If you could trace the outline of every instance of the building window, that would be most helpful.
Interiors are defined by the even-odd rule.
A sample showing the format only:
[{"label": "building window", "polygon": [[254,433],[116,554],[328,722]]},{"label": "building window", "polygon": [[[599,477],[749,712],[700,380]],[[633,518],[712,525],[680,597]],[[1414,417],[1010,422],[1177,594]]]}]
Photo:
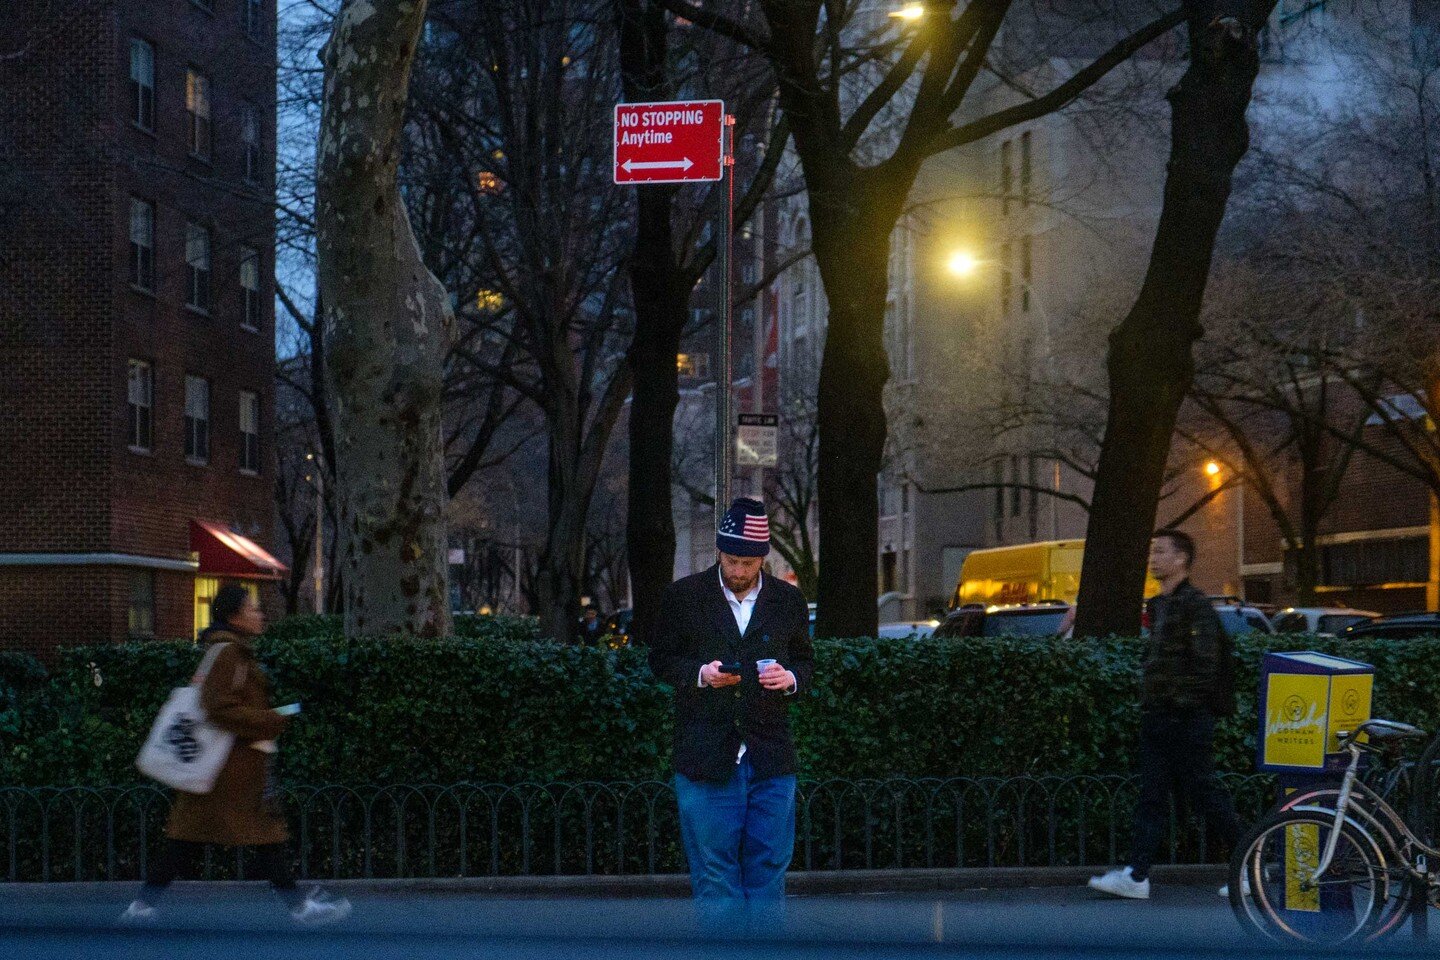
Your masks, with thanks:
[{"label": "building window", "polygon": [[1013,152],[1013,140],[1005,140],[1001,145],[1000,190],[1002,201],[1002,215],[1008,216],[1010,212],[1011,199],[1014,183]]},{"label": "building window", "polygon": [[206,313],[210,312],[211,296],[211,244],[209,231],[202,227],[193,223],[187,223],[186,234],[187,296],[187,305],[194,310]]},{"label": "building window", "polygon": [[185,401],[185,455],[188,460],[197,464],[208,463],[210,451],[209,439],[210,387],[209,381],[201,377],[187,375],[185,381],[186,388]]},{"label": "building window", "polygon": [[186,99],[188,122],[187,146],[191,155],[209,161],[212,151],[211,101],[210,79],[192,68],[186,72]]},{"label": "building window", "polygon": [[1021,473],[1020,458],[1013,455],[1010,459],[1010,517],[1016,517],[1020,516],[1022,504]]},{"label": "building window", "polygon": [[152,449],[153,439],[153,367],[146,361],[131,359],[128,365],[127,407],[128,411],[128,445],[132,450],[148,452]]},{"label": "building window", "polygon": [[132,197],[130,204],[129,238],[130,242],[130,282],[133,287],[150,292],[154,291],[154,205],[146,201]]},{"label": "building window", "polygon": [[262,40],[265,34],[263,16],[263,0],[243,0],[242,6],[245,30],[250,39]]},{"label": "building window", "polygon": [[993,510],[994,516],[995,536],[997,540],[1003,539],[1003,526],[1005,510],[1005,491],[1004,460],[996,460],[993,464],[994,499]]},{"label": "building window", "polygon": [[248,248],[241,248],[240,283],[244,300],[243,306],[242,325],[246,330],[259,331],[261,321],[261,293],[259,259],[258,251]]},{"label": "building window", "polygon": [[242,442],[241,449],[240,470],[245,473],[256,474],[260,473],[260,401],[257,393],[249,391],[241,391],[239,402],[239,423]]},{"label": "building window", "polygon": [[127,633],[130,637],[146,639],[155,637],[155,576],[153,570],[132,571],[129,580],[129,596]]},{"label": "building window", "polygon": [[1002,245],[1001,266],[999,276],[1000,288],[1000,308],[1002,317],[1009,317],[1012,307],[1013,275],[1013,245],[1009,240]]},{"label": "building window", "polygon": [[154,47],[146,41],[133,37],[130,42],[130,69],[131,119],[135,125],[147,131],[154,130],[155,70]]},{"label": "building window", "polygon": [[896,591],[897,577],[897,553],[887,550],[881,554],[881,593],[889,593]]},{"label": "building window", "polygon": [[1028,207],[1030,203],[1032,183],[1032,135],[1030,131],[1026,131],[1021,135],[1020,184],[1021,203],[1022,207]]},{"label": "building window", "polygon": [[679,353],[677,357],[678,376],[695,379],[708,379],[710,375],[709,366],[709,353]]},{"label": "building window", "polygon": [[1033,273],[1033,255],[1032,238],[1027,235],[1021,239],[1021,300],[1022,312],[1029,312],[1031,308],[1031,297]]},{"label": "building window", "polygon": [[255,105],[247,103],[243,108],[241,128],[241,136],[243,148],[243,177],[248,182],[257,184],[260,180],[261,159],[259,114]]}]

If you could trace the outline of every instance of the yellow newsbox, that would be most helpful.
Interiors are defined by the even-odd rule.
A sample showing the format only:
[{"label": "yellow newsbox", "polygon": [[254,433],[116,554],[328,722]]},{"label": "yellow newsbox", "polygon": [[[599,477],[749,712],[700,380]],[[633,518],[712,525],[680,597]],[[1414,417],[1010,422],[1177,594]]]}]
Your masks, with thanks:
[{"label": "yellow newsbox", "polygon": [[1348,760],[1339,752],[1338,733],[1351,730],[1370,718],[1374,666],[1314,651],[1265,654],[1261,669],[1258,745],[1259,769],[1274,772],[1319,772],[1343,767]]}]

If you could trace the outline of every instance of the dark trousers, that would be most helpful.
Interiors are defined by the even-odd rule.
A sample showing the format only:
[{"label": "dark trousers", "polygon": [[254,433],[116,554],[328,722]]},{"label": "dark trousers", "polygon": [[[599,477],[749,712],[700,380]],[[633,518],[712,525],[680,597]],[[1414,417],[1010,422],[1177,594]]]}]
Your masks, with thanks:
[{"label": "dark trousers", "polygon": [[1227,851],[1237,842],[1241,828],[1230,796],[1219,783],[1213,770],[1213,740],[1215,719],[1208,711],[1197,709],[1147,709],[1142,712],[1137,769],[1142,783],[1136,808],[1131,866],[1134,879],[1145,880],[1159,852],[1169,816],[1171,795],[1182,813],[1188,804],[1192,813],[1206,817],[1210,837],[1220,842]]},{"label": "dark trousers", "polygon": [[[195,868],[203,856],[204,844],[167,838],[166,845],[160,857],[151,862],[139,898],[143,903],[153,906],[176,878],[188,879],[196,875]],[[284,844],[254,846],[255,857],[254,861],[263,877],[269,880],[274,890],[291,906],[299,905],[301,899]]]}]

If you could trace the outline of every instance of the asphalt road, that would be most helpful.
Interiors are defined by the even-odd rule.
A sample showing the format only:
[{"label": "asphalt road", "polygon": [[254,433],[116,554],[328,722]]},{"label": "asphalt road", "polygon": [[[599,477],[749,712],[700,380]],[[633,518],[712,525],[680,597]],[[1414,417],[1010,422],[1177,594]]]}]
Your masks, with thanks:
[{"label": "asphalt road", "polygon": [[[294,930],[276,899],[261,885],[218,893],[199,884],[178,884],[156,924],[144,929],[117,929],[114,921],[133,892],[133,887],[82,891],[7,892],[0,884],[0,958],[77,958],[113,960],[202,957],[208,960],[293,960],[300,958],[513,958],[517,960],[692,958],[810,958],[836,960],[933,956],[1048,958],[1084,956],[1146,957],[1297,956],[1262,947],[1242,934],[1224,901],[1210,887],[1159,888],[1150,902],[1115,901],[1076,887],[955,892],[940,898],[865,896],[790,899],[782,922],[769,920],[762,929],[706,931],[687,900],[497,899],[446,893],[370,893],[352,896],[356,912],[347,922],[322,931]],[[1405,935],[1390,942],[1385,953],[1411,952],[1418,946]]]}]

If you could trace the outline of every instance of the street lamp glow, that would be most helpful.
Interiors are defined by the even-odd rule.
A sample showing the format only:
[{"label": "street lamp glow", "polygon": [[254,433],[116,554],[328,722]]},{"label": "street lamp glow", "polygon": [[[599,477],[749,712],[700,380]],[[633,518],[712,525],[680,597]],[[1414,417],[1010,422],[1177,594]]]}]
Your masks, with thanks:
[{"label": "street lamp glow", "polygon": [[949,258],[947,265],[950,272],[958,277],[967,277],[972,275],[979,269],[980,261],[970,251],[955,251]]},{"label": "street lamp glow", "polygon": [[1213,477],[1218,475],[1221,470],[1220,464],[1214,460],[1210,460],[1204,465],[1204,470],[1207,475]]},{"label": "street lamp glow", "polygon": [[925,15],[925,10],[922,4],[918,3],[909,3],[898,10],[889,12],[888,17],[896,19],[911,22],[921,19]]}]

